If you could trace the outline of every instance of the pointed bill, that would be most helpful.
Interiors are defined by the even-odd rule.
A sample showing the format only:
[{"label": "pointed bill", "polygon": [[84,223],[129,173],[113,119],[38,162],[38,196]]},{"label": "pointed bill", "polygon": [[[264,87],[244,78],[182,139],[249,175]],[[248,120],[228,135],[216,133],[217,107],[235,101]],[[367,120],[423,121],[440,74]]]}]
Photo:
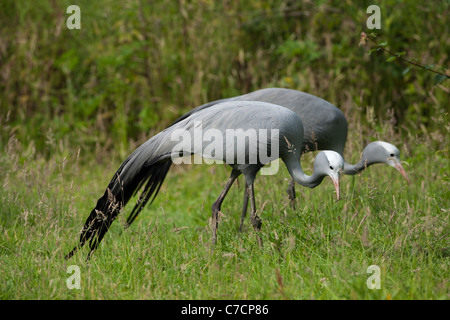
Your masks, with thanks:
[{"label": "pointed bill", "polygon": [[410,181],[410,180],[407,175],[400,161],[395,161],[393,167],[400,172],[400,173],[407,181],[409,185]]},{"label": "pointed bill", "polygon": [[340,171],[331,175],[329,175],[334,185],[336,193],[337,199],[338,200],[340,200]]},{"label": "pointed bill", "polygon": [[337,200],[340,200],[340,187],[339,178],[337,179],[332,179],[335,187],[337,198]]}]

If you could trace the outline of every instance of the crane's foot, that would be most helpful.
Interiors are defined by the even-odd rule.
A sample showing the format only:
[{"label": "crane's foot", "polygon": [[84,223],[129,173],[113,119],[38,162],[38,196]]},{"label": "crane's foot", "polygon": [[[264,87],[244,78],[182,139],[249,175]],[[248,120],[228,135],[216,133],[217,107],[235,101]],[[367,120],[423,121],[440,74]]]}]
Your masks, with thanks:
[{"label": "crane's foot", "polygon": [[263,248],[263,242],[261,237],[257,232],[257,236],[256,234],[257,238],[258,246],[261,248]]},{"label": "crane's foot", "polygon": [[289,201],[290,199],[290,204],[293,210],[296,210],[295,205],[295,200],[296,196],[295,191],[295,182],[291,179],[289,182],[289,184],[287,190],[286,190],[288,195]]},{"label": "crane's foot", "polygon": [[244,219],[241,219],[241,222],[239,228],[239,232],[242,233],[243,231]]},{"label": "crane's foot", "polygon": [[212,245],[214,246],[217,242],[217,235],[218,221],[218,217],[219,209],[217,208],[213,205],[212,212],[211,226],[212,232]]},{"label": "crane's foot", "polygon": [[295,211],[296,209],[295,203],[295,199],[291,199],[290,202],[290,204],[293,210]]},{"label": "crane's foot", "polygon": [[261,237],[260,234],[262,223],[261,219],[256,215],[254,215],[251,220],[253,226],[256,232],[256,234],[258,245],[261,249],[263,246],[263,242]]}]

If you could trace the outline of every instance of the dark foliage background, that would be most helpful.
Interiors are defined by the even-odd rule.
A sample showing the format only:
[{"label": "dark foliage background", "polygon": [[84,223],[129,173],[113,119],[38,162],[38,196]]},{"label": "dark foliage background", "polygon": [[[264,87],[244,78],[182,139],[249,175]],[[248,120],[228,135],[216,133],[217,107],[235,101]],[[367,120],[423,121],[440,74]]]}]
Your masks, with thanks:
[{"label": "dark foliage background", "polygon": [[[39,1],[14,0],[0,2],[0,141],[4,146],[13,135],[21,144],[47,156],[53,152],[46,146],[56,141],[66,148],[82,146],[88,150],[117,148],[122,157],[128,153],[130,141],[141,141],[167,125],[178,116],[192,108],[208,101],[231,96],[270,86],[288,87],[312,93],[330,101],[342,109],[349,118],[389,121],[402,137],[412,132],[415,137],[433,132],[446,137],[449,103],[449,80],[436,85],[435,74],[398,60],[393,62],[385,52],[373,50],[374,43],[358,46],[361,32],[371,32],[366,26],[368,1],[209,1],[162,0],[158,1],[67,1],[61,0]],[[448,73],[450,45],[448,17],[449,1],[385,1],[376,2],[381,7],[382,29],[377,32],[377,41],[394,52],[400,52],[421,65]],[[81,30],[68,30],[66,9],[72,3],[81,7]]]}]

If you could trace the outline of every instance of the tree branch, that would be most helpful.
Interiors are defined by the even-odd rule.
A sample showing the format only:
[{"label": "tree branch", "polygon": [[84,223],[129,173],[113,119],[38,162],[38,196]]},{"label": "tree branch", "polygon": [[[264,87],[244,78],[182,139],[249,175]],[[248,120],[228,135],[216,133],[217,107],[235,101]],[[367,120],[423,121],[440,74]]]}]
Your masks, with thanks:
[{"label": "tree branch", "polygon": [[393,52],[390,50],[385,48],[385,45],[381,44],[378,43],[375,39],[375,38],[363,32],[362,31],[359,45],[363,47],[366,43],[366,39],[367,39],[373,42],[376,46],[377,50],[381,50],[389,54],[397,59],[399,59],[416,67],[433,72],[434,73],[443,77],[442,81],[445,79],[449,79],[450,77],[450,76],[442,72],[440,72],[431,68],[427,66],[424,66],[415,62],[410,59],[403,57],[403,54],[397,52],[397,53]]}]

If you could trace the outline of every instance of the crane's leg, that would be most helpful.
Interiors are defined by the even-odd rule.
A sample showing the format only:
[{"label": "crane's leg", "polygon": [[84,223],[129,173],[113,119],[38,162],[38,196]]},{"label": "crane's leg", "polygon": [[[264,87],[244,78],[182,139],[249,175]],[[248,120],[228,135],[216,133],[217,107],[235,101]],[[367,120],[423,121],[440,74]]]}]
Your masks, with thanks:
[{"label": "crane's leg", "polygon": [[260,232],[262,223],[261,220],[256,213],[256,207],[255,203],[254,190],[253,183],[249,185],[248,186],[248,196],[250,200],[251,208],[251,222],[256,232],[258,244],[261,248],[262,246],[262,240],[259,233]]},{"label": "crane's leg", "polygon": [[291,178],[290,178],[288,187],[287,189],[288,197],[290,201],[291,205],[293,209],[294,211],[295,209],[295,197],[296,199],[295,190],[295,183],[293,179]]},{"label": "crane's leg", "polygon": [[[244,198],[241,217],[241,220],[239,228],[239,232],[243,232],[243,226],[248,206],[248,196],[247,187],[248,189],[247,183],[244,192]],[[290,201],[292,207],[294,211],[295,209],[295,200],[296,196],[295,191],[295,183],[293,179],[292,178],[289,180],[289,184],[287,189],[288,197]]]},{"label": "crane's leg", "polygon": [[212,206],[212,241],[213,245],[216,244],[217,236],[218,218],[218,214],[221,208],[222,203],[233,183],[236,179],[241,173],[237,170],[233,170],[226,184],[221,193],[217,199]]},{"label": "crane's leg", "polygon": [[243,230],[243,226],[246,215],[247,210],[248,206],[248,193],[247,189],[248,189],[247,183],[245,183],[244,196],[243,206],[242,209],[241,220],[239,228],[239,232],[242,232]]}]

